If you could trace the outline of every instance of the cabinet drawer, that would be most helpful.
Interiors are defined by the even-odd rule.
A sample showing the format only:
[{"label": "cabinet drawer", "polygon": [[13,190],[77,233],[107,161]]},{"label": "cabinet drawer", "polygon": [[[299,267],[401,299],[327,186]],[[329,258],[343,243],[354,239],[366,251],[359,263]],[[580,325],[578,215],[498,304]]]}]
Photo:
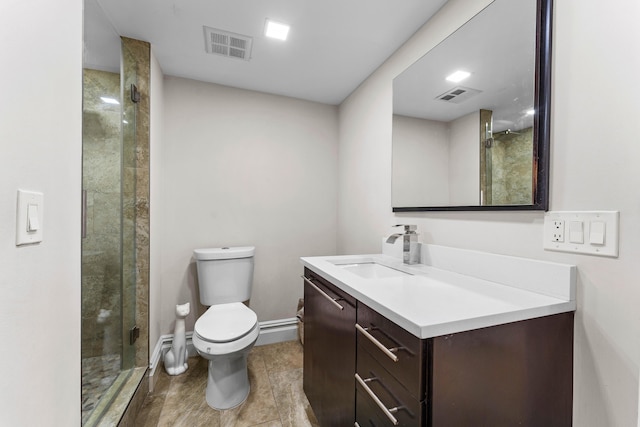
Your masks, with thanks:
[{"label": "cabinet drawer", "polygon": [[334,285],[312,271],[305,267],[304,272],[304,276],[311,281],[314,285],[318,287],[330,297],[339,304],[341,301],[345,302],[353,307],[356,307],[356,299],[347,293],[338,288]]},{"label": "cabinet drawer", "polygon": [[[419,401],[409,394],[405,388],[384,368],[366,352],[359,347],[357,353],[357,368],[356,387],[356,420],[360,426],[391,426],[395,425],[408,426],[418,426],[423,425],[425,403]],[[385,414],[382,406],[389,410],[391,414]],[[391,420],[391,416],[398,420],[396,425]]]},{"label": "cabinet drawer", "polygon": [[[426,352],[427,340],[421,340],[359,301],[357,307],[357,343],[359,348],[366,351],[381,365],[399,381],[400,381],[413,397],[420,401],[426,399],[427,367]],[[381,349],[375,342],[390,350],[392,354],[396,356],[397,360],[393,361],[390,354]]]},{"label": "cabinet drawer", "polygon": [[364,392],[360,386],[356,390],[356,422],[358,427],[380,427],[393,426],[393,423],[387,417],[380,418],[379,413],[381,412],[371,405],[375,405],[365,391]]}]

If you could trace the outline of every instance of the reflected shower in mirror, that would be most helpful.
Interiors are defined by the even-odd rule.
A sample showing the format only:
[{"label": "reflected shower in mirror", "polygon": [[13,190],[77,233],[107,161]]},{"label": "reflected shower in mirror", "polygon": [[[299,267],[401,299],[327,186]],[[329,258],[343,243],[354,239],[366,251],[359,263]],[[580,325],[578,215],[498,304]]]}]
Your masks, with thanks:
[{"label": "reflected shower in mirror", "polygon": [[393,127],[392,204],[394,211],[447,210],[546,210],[548,197],[548,170],[551,0],[496,0],[393,80]]}]

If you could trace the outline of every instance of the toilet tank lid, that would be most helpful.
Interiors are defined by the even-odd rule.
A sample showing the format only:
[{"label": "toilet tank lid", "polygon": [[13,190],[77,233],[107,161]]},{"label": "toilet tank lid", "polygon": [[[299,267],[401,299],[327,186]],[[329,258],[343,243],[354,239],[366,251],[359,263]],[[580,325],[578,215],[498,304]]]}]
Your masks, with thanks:
[{"label": "toilet tank lid", "polygon": [[245,247],[230,247],[212,248],[194,249],[194,255],[197,260],[211,260],[230,259],[247,258],[254,257],[255,247],[251,246]]}]

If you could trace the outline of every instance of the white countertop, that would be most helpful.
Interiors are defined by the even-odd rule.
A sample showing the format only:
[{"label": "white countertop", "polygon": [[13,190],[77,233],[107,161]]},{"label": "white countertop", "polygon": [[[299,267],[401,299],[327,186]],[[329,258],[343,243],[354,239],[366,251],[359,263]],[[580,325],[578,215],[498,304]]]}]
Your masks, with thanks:
[{"label": "white countertop", "polygon": [[[301,258],[302,264],[419,338],[427,338],[576,310],[575,291],[575,266],[440,247],[433,245],[423,245],[423,264],[407,265],[395,257],[381,254],[310,257]],[[480,256],[485,266],[497,263],[505,266],[498,276],[502,283],[452,271],[427,264],[425,257],[429,258],[429,253],[437,254],[441,252],[457,255],[456,260],[464,259],[472,266],[476,254]],[[373,262],[412,274],[386,278],[363,278],[335,264],[352,264],[364,262]],[[532,278],[530,271],[540,271],[540,279]],[[467,272],[476,268],[462,265],[461,270]],[[522,272],[523,264],[530,264],[528,271]],[[541,281],[539,292],[534,288],[537,281]],[[518,282],[518,275],[522,276],[522,287]],[[550,281],[555,289],[549,293]]]}]

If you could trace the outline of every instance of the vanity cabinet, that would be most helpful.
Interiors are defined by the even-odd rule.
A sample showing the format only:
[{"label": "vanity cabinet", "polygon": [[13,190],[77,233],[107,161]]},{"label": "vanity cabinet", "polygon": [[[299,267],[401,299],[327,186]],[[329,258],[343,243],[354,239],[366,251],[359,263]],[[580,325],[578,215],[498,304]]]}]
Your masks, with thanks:
[{"label": "vanity cabinet", "polygon": [[303,372],[303,385],[305,393],[321,426],[353,426],[355,413],[355,377],[354,379],[356,350],[355,343],[356,303],[355,299],[306,268],[305,270],[304,290],[305,312],[304,322],[305,332]]},{"label": "vanity cabinet", "polygon": [[358,301],[357,310],[357,328],[356,403],[356,421],[358,426],[514,426],[572,426],[573,312],[564,313],[421,340]]},{"label": "vanity cabinet", "polygon": [[306,268],[305,269],[305,311],[304,390],[321,426],[394,426],[522,426],[569,427],[572,423],[573,340],[573,311],[424,339],[419,338]]}]

